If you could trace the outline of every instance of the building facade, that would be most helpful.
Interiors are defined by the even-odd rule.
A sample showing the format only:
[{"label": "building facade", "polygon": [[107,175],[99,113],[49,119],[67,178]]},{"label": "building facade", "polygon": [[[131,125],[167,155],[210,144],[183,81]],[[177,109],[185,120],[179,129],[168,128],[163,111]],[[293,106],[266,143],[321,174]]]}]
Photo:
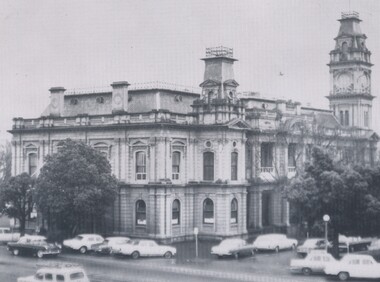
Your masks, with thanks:
[{"label": "building facade", "polygon": [[[204,78],[198,89],[190,89],[162,83],[152,83],[131,85],[125,81],[112,83],[110,88],[103,91],[67,91],[62,87],[50,88],[50,103],[42,116],[34,119],[14,118],[13,134],[12,171],[13,175],[26,172],[37,176],[46,156],[57,152],[60,141],[69,138],[83,141],[97,149],[109,159],[114,174],[122,183],[116,201],[105,218],[97,221],[99,232],[169,240],[180,240],[192,237],[194,228],[198,228],[201,236],[212,237],[242,236],[251,231],[258,230],[271,226],[287,226],[289,222],[289,205],[282,195],[281,190],[284,180],[295,176],[309,158],[312,146],[316,145],[328,148],[337,160],[374,164],[378,136],[371,129],[371,102],[373,98],[370,91],[370,54],[363,44],[366,35],[360,33],[358,16],[342,17],[336,48],[331,53],[330,71],[332,78],[332,90],[329,96],[331,110],[303,107],[297,102],[262,98],[258,93],[239,93],[233,68],[236,61],[231,48],[219,47],[206,49]],[[352,78],[353,87],[345,81]],[[349,116],[346,124],[346,110]]]}]

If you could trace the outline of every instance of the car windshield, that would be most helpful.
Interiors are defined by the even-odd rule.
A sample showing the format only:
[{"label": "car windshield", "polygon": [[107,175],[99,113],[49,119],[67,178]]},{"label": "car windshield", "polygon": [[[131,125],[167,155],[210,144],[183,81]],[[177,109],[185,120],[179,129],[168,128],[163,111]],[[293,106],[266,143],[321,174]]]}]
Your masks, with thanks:
[{"label": "car windshield", "polygon": [[36,273],[34,277],[36,280],[41,280],[42,282],[43,278],[43,275],[44,277],[43,273]]},{"label": "car windshield", "polygon": [[83,237],[79,235],[74,238],[77,240],[82,240],[83,238]]}]

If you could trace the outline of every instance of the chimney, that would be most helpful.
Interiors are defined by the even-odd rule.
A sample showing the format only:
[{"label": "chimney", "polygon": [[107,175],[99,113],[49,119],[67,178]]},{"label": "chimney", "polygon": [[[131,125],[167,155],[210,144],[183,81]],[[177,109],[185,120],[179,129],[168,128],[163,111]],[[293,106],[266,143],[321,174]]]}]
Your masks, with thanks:
[{"label": "chimney", "polygon": [[130,84],[126,81],[122,81],[118,82],[114,82],[111,84],[112,88],[112,111],[113,113],[122,112],[126,112],[128,109],[128,87]]},{"label": "chimney", "polygon": [[64,92],[67,90],[63,87],[53,87],[49,89],[49,90],[51,94],[50,97],[50,115],[52,116],[59,117],[63,115],[64,103]]}]

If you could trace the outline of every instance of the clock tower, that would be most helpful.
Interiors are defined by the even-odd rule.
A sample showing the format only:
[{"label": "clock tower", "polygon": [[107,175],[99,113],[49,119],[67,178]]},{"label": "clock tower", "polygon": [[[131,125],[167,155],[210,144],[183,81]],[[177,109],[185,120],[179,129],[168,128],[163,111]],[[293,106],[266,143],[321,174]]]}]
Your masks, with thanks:
[{"label": "clock tower", "polygon": [[371,129],[372,125],[372,101],[374,97],[371,94],[371,68],[373,65],[370,60],[371,53],[366,46],[366,35],[361,32],[359,15],[356,11],[355,12],[342,13],[342,18],[339,20],[340,24],[338,35],[335,39],[335,48],[330,53],[330,62],[328,65],[330,69],[330,95],[327,97],[330,102],[330,108],[341,124],[343,126],[350,126]]}]

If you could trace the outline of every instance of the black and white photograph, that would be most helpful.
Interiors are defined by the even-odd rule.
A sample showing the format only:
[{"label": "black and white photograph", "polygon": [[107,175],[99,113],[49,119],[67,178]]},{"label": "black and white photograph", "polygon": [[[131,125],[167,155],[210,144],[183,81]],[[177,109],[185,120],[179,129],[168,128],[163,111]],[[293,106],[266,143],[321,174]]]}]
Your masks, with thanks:
[{"label": "black and white photograph", "polygon": [[380,0],[89,0],[0,0],[0,282],[233,282],[272,282],[380,281]]}]

